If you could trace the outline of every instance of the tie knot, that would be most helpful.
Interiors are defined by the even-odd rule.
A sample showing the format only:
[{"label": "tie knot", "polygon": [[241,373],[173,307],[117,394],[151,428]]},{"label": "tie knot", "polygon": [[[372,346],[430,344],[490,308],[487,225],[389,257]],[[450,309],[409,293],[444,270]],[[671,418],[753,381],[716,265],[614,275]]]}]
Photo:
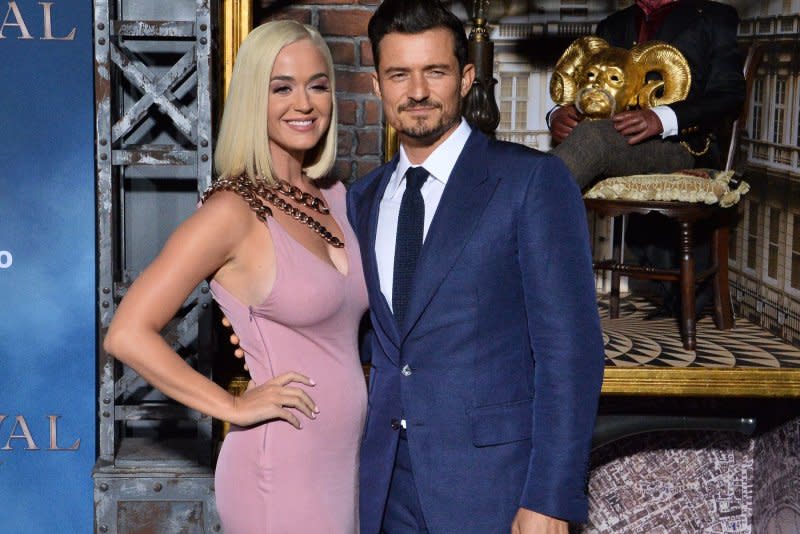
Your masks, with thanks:
[{"label": "tie knot", "polygon": [[429,175],[428,171],[421,166],[409,167],[406,172],[405,176],[407,184],[406,183],[406,188],[420,190]]}]

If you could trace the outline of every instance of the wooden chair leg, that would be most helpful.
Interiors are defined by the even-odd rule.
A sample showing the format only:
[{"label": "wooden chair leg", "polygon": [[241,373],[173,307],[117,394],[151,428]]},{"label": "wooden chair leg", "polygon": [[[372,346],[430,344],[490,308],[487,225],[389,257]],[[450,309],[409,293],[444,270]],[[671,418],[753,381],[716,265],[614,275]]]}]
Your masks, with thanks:
[{"label": "wooden chair leg", "polygon": [[713,278],[714,319],[716,327],[721,330],[731,329],[734,325],[728,275],[728,250],[729,228],[726,222],[721,226],[716,227],[712,235],[712,264],[717,268]]},{"label": "wooden chair leg", "polygon": [[[623,256],[622,237],[624,216],[617,216],[613,218],[612,229],[612,258],[619,264],[623,263]],[[616,270],[611,270],[611,290],[609,300],[609,318],[614,319],[619,318],[620,282],[620,273]]]},{"label": "wooden chair leg", "polygon": [[695,288],[696,283],[695,270],[695,262],[692,249],[693,245],[693,235],[692,222],[680,221],[680,284],[681,306],[681,335],[684,348],[688,350],[695,350],[696,345]]}]

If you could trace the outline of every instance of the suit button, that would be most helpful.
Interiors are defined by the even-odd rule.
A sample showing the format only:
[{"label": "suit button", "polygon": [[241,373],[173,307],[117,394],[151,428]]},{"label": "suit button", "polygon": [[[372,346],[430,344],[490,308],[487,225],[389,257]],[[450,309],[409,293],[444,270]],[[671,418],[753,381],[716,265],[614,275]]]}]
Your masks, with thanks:
[{"label": "suit button", "polygon": [[394,430],[399,430],[402,426],[401,421],[397,419],[392,419],[391,422],[391,428]]},{"label": "suit button", "polygon": [[412,371],[409,365],[405,364],[401,369],[401,374],[406,377],[410,376],[412,375]]}]

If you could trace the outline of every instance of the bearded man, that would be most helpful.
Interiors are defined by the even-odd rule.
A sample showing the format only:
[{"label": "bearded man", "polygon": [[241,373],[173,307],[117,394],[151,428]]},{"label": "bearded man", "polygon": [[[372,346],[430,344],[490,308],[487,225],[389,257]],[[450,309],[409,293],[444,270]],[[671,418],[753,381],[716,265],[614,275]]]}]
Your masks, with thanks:
[{"label": "bearded man", "polygon": [[585,522],[587,514],[586,481],[588,456],[603,370],[603,344],[596,304],[585,213],[578,188],[560,159],[519,145],[494,140],[471,128],[461,116],[461,102],[473,83],[475,67],[467,62],[467,41],[462,23],[437,0],[384,0],[370,21],[369,32],[375,61],[374,88],[382,100],[385,120],[399,132],[400,151],[392,161],[357,181],[349,190],[348,214],[359,239],[374,331],[367,346],[372,362],[367,420],[361,448],[360,504],[361,534],[465,533],[567,534],[567,521]]},{"label": "bearded man", "polygon": [[582,188],[599,176],[614,176],[673,171],[697,166],[719,167],[720,150],[712,135],[716,126],[733,120],[740,112],[746,94],[741,60],[736,41],[738,14],[732,6],[708,0],[637,0],[634,5],[610,15],[598,24],[596,34],[612,46],[629,49],[634,45],[656,40],[671,44],[685,56],[691,71],[692,81],[687,99],[666,106],[621,111],[608,120],[584,121],[584,116],[572,105],[558,108],[550,113],[548,123],[554,140],[559,144],[552,151],[563,160]]}]

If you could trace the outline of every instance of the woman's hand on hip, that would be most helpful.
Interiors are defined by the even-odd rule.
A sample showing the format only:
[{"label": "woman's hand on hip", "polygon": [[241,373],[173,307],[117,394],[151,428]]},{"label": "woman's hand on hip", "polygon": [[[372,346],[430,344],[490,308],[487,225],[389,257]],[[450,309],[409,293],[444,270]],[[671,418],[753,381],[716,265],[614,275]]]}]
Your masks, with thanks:
[{"label": "woman's hand on hip", "polygon": [[283,419],[298,429],[302,429],[302,424],[295,410],[300,412],[310,419],[315,419],[319,410],[311,397],[301,388],[289,385],[294,383],[314,387],[315,381],[297,372],[289,372],[278,376],[260,385],[253,387],[249,386],[240,396],[234,398],[234,412],[230,422],[240,426],[247,426],[274,419]]}]

